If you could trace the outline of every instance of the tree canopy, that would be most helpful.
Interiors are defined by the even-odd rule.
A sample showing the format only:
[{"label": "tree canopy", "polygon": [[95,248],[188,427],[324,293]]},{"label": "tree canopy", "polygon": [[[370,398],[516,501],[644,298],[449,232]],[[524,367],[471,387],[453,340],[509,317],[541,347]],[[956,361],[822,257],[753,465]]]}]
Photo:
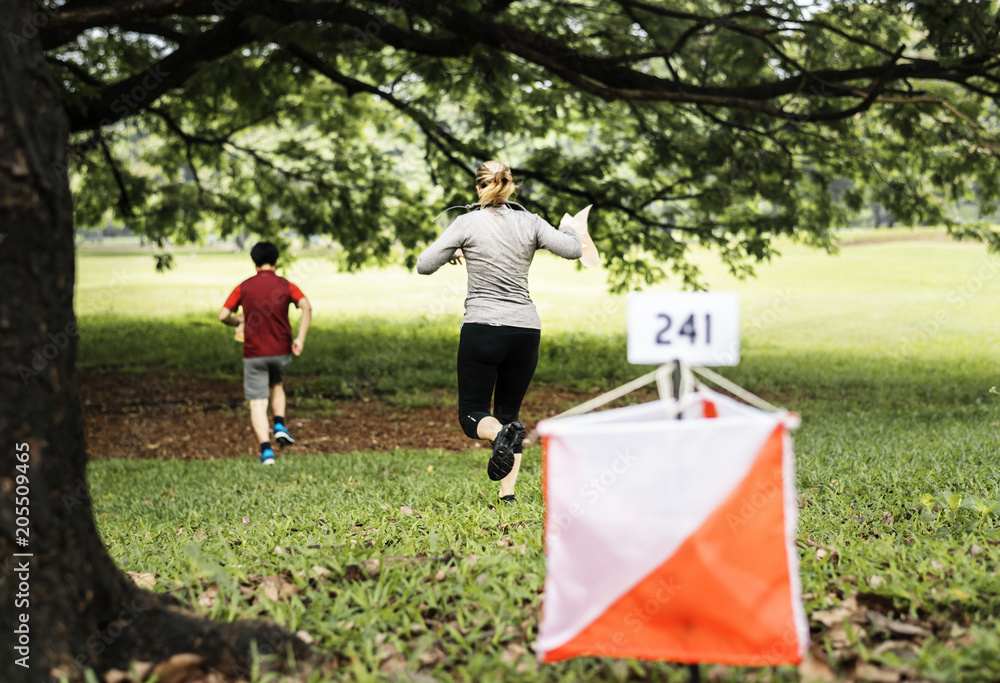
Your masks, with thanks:
[{"label": "tree canopy", "polygon": [[77,225],[96,225],[112,215],[152,240],[193,239],[209,224],[227,235],[245,229],[266,237],[290,228],[305,236],[329,234],[343,247],[343,262],[352,267],[389,257],[400,244],[409,258],[440,229],[431,220],[445,206],[473,202],[472,177],[477,164],[492,157],[509,162],[522,185],[519,201],[551,221],[594,203],[592,232],[605,258],[613,287],[661,279],[665,263],[691,285],[700,274],[687,257],[693,245],[709,246],[738,275],[774,254],[773,238],[788,234],[829,249],[832,228],[845,224],[865,202],[879,202],[898,222],[948,224],[955,234],[996,241],[988,227],[956,223],[950,207],[970,198],[990,213],[1000,196],[996,99],[1000,90],[997,3],[875,0],[808,4],[792,1],[476,0],[442,3],[425,0],[68,0],[42,5],[19,35],[7,34],[12,47],[38,33],[56,79],[62,83],[72,133],[70,156]]}]

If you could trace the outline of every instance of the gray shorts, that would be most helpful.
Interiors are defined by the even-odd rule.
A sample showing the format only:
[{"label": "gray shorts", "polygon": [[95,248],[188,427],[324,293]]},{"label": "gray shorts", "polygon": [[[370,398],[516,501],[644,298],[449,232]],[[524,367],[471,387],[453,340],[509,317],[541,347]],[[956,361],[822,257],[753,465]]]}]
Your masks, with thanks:
[{"label": "gray shorts", "polygon": [[245,398],[249,400],[268,399],[270,394],[269,388],[274,385],[281,384],[284,378],[286,371],[292,360],[292,355],[287,355],[249,358],[244,358],[244,384]]}]

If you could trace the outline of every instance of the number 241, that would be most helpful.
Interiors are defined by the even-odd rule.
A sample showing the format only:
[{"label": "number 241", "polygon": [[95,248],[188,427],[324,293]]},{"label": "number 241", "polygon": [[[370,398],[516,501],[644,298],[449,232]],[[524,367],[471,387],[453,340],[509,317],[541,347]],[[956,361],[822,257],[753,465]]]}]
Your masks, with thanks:
[{"label": "number 241", "polygon": [[[691,314],[685,320],[677,333],[678,337],[683,336],[688,337],[691,344],[696,343],[697,334],[695,324],[695,314]],[[667,314],[662,313],[656,316],[664,321],[664,325],[660,330],[656,337],[656,344],[667,345],[672,343],[671,339],[665,336],[671,328],[673,322],[671,316]],[[711,314],[705,314],[704,343],[711,344]]]}]

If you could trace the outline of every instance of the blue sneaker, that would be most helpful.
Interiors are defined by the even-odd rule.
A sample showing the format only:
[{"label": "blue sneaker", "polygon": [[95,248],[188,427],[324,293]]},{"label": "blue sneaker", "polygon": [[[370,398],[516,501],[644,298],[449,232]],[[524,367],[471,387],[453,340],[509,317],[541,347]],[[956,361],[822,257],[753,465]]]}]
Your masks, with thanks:
[{"label": "blue sneaker", "polygon": [[284,424],[279,424],[274,426],[273,430],[274,434],[274,438],[277,443],[283,447],[293,444],[294,440],[287,428]]},{"label": "blue sneaker", "polygon": [[275,455],[273,449],[267,449],[262,452],[260,459],[260,465],[275,465]]}]

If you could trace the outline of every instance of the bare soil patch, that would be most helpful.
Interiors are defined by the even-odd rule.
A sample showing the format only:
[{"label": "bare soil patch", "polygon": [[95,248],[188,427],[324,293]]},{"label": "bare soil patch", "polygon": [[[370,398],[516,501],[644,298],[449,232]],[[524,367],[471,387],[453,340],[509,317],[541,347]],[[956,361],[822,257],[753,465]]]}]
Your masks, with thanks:
[{"label": "bare soil patch", "polygon": [[[204,459],[257,456],[258,452],[240,380],[203,379],[192,373],[151,370],[141,374],[106,371],[84,371],[81,392],[90,458],[155,458]],[[295,389],[313,378],[298,375],[285,381],[290,395],[286,419],[297,442],[285,452],[302,454],[437,448],[454,451],[487,446],[487,442],[469,440],[459,428],[455,392],[441,392],[415,397],[401,405],[398,397],[337,398],[323,401],[323,408],[304,408],[301,403],[313,405],[317,402],[295,396]],[[539,420],[571,407],[593,395],[543,386],[530,388],[520,415],[530,429]]]}]

